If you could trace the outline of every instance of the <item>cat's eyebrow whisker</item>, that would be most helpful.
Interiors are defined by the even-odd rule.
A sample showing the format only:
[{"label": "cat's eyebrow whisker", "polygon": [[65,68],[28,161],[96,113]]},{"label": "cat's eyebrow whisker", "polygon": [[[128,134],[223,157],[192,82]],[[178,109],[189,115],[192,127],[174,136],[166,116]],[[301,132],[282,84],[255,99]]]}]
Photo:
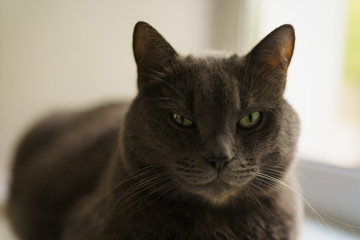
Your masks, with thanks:
[{"label": "cat's eyebrow whisker", "polygon": [[179,100],[166,97],[157,97],[151,100],[155,102],[160,106],[160,107],[172,110],[174,109],[183,108],[181,107],[186,103]]},{"label": "cat's eyebrow whisker", "polygon": [[165,85],[175,93],[183,100],[185,100],[183,94],[181,94],[180,90],[174,88],[167,80],[163,79],[162,73],[153,70],[152,73],[148,74],[145,75],[151,79],[151,80],[155,82],[155,84],[161,84]]}]

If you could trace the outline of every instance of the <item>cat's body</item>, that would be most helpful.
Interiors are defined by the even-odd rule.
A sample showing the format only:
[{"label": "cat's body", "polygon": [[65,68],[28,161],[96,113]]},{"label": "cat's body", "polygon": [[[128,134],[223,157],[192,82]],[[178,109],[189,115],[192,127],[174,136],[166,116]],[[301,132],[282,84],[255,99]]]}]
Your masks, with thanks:
[{"label": "cat's body", "polygon": [[12,184],[9,209],[11,219],[16,230],[24,239],[53,239],[54,233],[60,233],[63,220],[69,208],[80,198],[94,189],[98,182],[102,172],[106,167],[113,152],[118,138],[118,132],[121,116],[126,108],[126,104],[109,104],[89,111],[78,113],[73,112],[57,114],[41,122],[30,131],[18,149]]},{"label": "cat's body", "polygon": [[169,44],[151,27],[144,23],[139,23],[134,30],[134,53],[138,68],[139,94],[130,105],[126,103],[112,104],[81,113],[72,113],[56,116],[41,123],[30,132],[20,146],[17,154],[9,204],[9,212],[14,228],[22,239],[77,239],[244,239],[296,239],[301,218],[301,206],[297,195],[286,186],[295,187],[296,183],[292,170],[298,132],[298,120],[296,114],[282,96],[285,84],[286,70],[291,58],[294,41],[293,29],[286,25],[274,31],[245,57],[232,56],[199,58],[178,56]]}]

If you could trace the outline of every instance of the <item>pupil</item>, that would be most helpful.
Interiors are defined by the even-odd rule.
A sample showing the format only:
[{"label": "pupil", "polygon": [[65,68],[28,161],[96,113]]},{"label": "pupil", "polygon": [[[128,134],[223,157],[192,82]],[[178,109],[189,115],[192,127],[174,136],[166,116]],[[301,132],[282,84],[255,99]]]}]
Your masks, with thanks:
[{"label": "pupil", "polygon": [[184,123],[184,117],[181,116],[180,119],[181,122]]},{"label": "pupil", "polygon": [[253,119],[252,114],[249,114],[248,116],[249,122],[252,122]]}]

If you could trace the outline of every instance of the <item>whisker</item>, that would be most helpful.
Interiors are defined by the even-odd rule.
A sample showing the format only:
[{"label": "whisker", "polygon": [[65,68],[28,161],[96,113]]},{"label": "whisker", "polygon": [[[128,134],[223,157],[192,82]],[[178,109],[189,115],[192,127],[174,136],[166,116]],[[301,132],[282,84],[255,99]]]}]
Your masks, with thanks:
[{"label": "whisker", "polygon": [[[326,216],[327,219],[329,219],[334,222],[340,225],[351,228],[360,229],[360,226],[357,226],[349,224],[344,221],[339,220],[324,212],[321,212],[322,215]],[[264,170],[264,172],[268,171],[270,172],[274,172],[274,170],[272,170],[266,169],[268,170]],[[320,211],[318,208],[317,212],[319,213]]]},{"label": "whisker", "polygon": [[180,189],[179,187],[175,188],[178,185],[174,184],[176,183],[170,182],[166,185],[164,185],[158,189],[154,190],[153,192],[148,195],[150,195],[157,192],[159,193],[156,198],[155,198],[147,205],[151,205],[158,202],[161,198],[161,196],[166,196],[165,200],[166,198],[167,200],[165,201],[169,201],[170,197],[174,195],[176,191],[177,193]]},{"label": "whisker", "polygon": [[128,188],[126,192],[124,192],[116,202],[114,206],[114,207],[122,201],[127,202],[125,201],[129,201],[134,198],[141,193],[150,190],[158,185],[165,183],[170,180],[170,179],[167,174],[161,171],[151,171],[151,175],[144,178],[138,180],[134,179],[134,181],[133,185]]},{"label": "whisker", "polygon": [[137,178],[143,177],[150,174],[153,174],[159,170],[159,168],[151,165],[152,166],[147,166],[139,169],[131,173],[129,177],[118,183],[111,189],[99,199],[97,203],[94,205],[92,209],[94,210],[98,208],[103,203],[108,200],[109,200],[109,197],[119,188],[125,184]]},{"label": "whisker", "polygon": [[[278,193],[282,192],[281,191],[281,190],[277,188],[280,187],[276,185],[272,185],[267,181],[264,180],[268,180],[267,178],[265,179],[257,179],[261,182],[257,182],[262,186],[269,187],[274,191]],[[321,220],[321,216],[315,209],[310,207],[310,209],[318,222],[322,222],[325,220]],[[275,197],[267,192],[270,197],[273,198]],[[312,204],[308,203],[309,204],[311,205]],[[263,189],[262,191],[264,191]],[[326,221],[325,222],[326,224]]]},{"label": "whisker", "polygon": [[[139,198],[138,197],[136,201],[130,203],[126,208],[120,210],[123,212],[133,207],[149,197],[150,196],[155,193],[159,193],[159,192],[163,191],[162,194],[165,194],[171,190],[172,190],[171,186],[174,186],[174,183],[170,182],[170,183],[163,185],[162,186],[158,188],[148,192],[143,196]],[[136,194],[125,200],[123,201],[125,202],[129,201],[135,197],[139,194],[147,190],[143,189]],[[155,185],[163,183],[164,181],[168,181],[170,179],[164,179],[164,180],[155,184],[154,184],[150,187],[148,189],[152,187]],[[153,200],[152,202],[147,204],[147,205],[151,205],[151,203],[155,203],[153,202],[157,200]],[[156,197],[159,198],[159,195]],[[144,205],[143,207],[145,207]]]},{"label": "whisker", "polygon": [[[268,212],[272,215],[274,214],[271,210],[264,206],[265,205],[261,203],[254,192],[250,189],[250,191],[249,192],[252,197],[252,198],[263,210]],[[262,189],[257,186],[256,185],[256,184],[251,183],[251,186],[259,190],[263,191]],[[268,195],[266,196],[272,197],[272,195],[266,191],[264,192]]]},{"label": "whisker", "polygon": [[305,197],[296,190],[287,184],[280,180],[262,173],[258,173],[257,175],[265,179],[270,180],[283,186],[290,190],[299,196],[309,207],[314,214],[314,215],[319,217],[322,223],[323,222],[331,231],[335,232],[333,228],[330,227],[330,226],[320,214]]}]

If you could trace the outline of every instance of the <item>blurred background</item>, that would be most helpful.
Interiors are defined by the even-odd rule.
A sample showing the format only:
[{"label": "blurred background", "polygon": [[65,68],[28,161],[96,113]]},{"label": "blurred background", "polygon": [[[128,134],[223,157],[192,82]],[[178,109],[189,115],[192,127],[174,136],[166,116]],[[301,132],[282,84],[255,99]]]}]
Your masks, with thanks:
[{"label": "blurred background", "polygon": [[298,151],[298,158],[332,167],[351,171],[359,176],[360,160],[360,0],[181,0],[138,0],[126,1],[104,0],[0,0],[0,203],[5,201],[13,152],[17,142],[27,128],[42,116],[54,111],[64,109],[79,109],[115,99],[132,99],[136,93],[136,69],[131,47],[133,27],[138,20],[146,21],[155,27],[172,45],[181,54],[203,54],[210,50],[224,51],[230,53],[246,54],[255,44],[276,27],[289,22],[295,27],[296,35],[295,51],[288,73],[286,97],[298,112],[302,122],[302,130]]}]

